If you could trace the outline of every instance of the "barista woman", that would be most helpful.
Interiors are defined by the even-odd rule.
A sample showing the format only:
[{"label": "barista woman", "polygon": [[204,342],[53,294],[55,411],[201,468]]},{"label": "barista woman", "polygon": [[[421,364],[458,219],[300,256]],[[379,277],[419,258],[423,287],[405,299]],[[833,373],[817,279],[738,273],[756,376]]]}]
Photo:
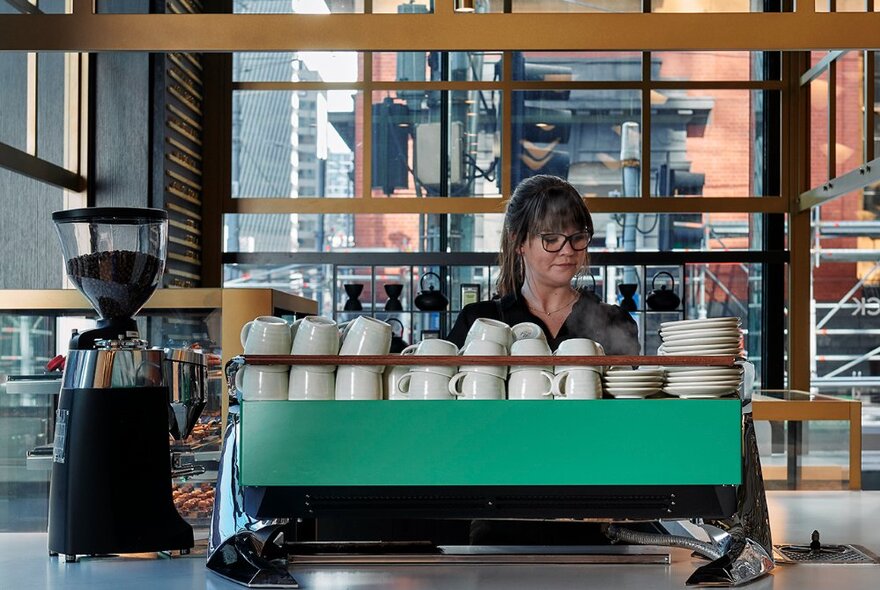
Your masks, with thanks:
[{"label": "barista woman", "polygon": [[[461,347],[472,324],[478,317],[500,320],[512,326],[526,320],[542,327],[551,349],[555,351],[561,341],[571,338],[588,338],[602,344],[608,355],[637,355],[640,351],[637,325],[631,317],[617,306],[603,303],[591,292],[572,288],[572,281],[576,274],[588,272],[587,249],[594,231],[591,216],[581,196],[571,184],[556,176],[540,175],[523,180],[515,190],[507,206],[500,255],[501,270],[497,285],[499,299],[466,305],[446,338]],[[487,520],[474,520],[470,528],[470,543],[477,545],[591,545],[609,542],[595,523]]]},{"label": "barista woman", "polygon": [[555,351],[561,341],[571,338],[588,338],[602,344],[608,355],[637,355],[640,351],[637,325],[631,317],[617,306],[602,303],[592,292],[573,288],[572,281],[577,274],[589,272],[587,249],[594,232],[591,216],[581,196],[573,186],[561,178],[539,174],[522,181],[511,196],[506,211],[499,259],[501,268],[497,286],[497,299],[466,305],[446,338],[461,347],[472,324],[477,318],[489,318],[503,321],[511,326],[521,322],[532,322],[542,327],[551,349]]}]

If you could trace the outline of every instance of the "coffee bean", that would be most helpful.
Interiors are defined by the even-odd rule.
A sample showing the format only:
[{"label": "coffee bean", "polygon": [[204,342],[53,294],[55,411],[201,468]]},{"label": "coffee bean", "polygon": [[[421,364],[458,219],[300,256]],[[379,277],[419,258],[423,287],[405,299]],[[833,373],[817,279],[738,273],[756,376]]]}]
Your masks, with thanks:
[{"label": "coffee bean", "polygon": [[156,288],[164,269],[164,261],[152,255],[133,251],[120,250],[98,252],[73,258],[67,261],[67,270],[71,279],[91,302],[102,318],[131,318],[145,304]]}]

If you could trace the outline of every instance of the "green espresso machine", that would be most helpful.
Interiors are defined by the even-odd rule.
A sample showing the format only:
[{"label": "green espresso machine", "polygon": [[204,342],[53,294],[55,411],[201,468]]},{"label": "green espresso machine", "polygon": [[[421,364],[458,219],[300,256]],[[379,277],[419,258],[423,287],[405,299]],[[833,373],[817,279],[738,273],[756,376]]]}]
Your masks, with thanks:
[{"label": "green espresso machine", "polygon": [[[690,547],[711,559],[690,578],[688,584],[736,586],[761,576],[774,566],[763,484],[748,399],[738,397],[714,399],[493,400],[365,401],[242,401],[239,396],[231,399],[216,493],[207,566],[215,573],[249,587],[298,587],[288,571],[286,544],[295,541],[297,519],[395,518],[454,519],[590,519],[610,523],[608,536],[620,541]],[[675,522],[693,523],[711,522],[709,543],[686,538]],[[238,357],[227,364],[228,383],[234,383],[234,373],[245,364],[267,362],[257,357]],[[624,528],[627,521],[656,522],[661,533],[635,533]]]}]

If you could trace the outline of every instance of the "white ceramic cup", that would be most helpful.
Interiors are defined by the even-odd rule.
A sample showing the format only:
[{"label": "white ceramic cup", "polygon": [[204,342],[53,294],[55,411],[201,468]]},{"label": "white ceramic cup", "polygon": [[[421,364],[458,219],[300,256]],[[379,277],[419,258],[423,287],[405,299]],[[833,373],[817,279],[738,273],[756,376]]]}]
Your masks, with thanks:
[{"label": "white ceramic cup", "polygon": [[[511,356],[553,356],[548,344],[545,340],[537,338],[528,338],[515,341],[511,347]],[[509,370],[512,373],[524,370],[535,370],[552,371],[552,366],[524,365],[512,365]]]},{"label": "white ceramic cup", "polygon": [[[507,348],[498,342],[487,340],[475,340],[468,343],[467,342],[461,352],[461,356],[507,356]],[[504,380],[507,376],[508,370],[508,365],[494,365],[490,366],[480,365],[463,365],[459,367],[459,372],[466,372],[487,374]]]},{"label": "white ceramic cup", "polygon": [[[339,332],[336,322],[331,319],[318,316],[311,316],[297,320],[294,324],[294,334],[292,348],[289,354],[296,355],[336,355],[339,351]],[[334,367],[327,367],[332,371]]]},{"label": "white ceramic cup", "polygon": [[448,400],[453,399],[449,391],[449,386],[450,378],[445,375],[436,373],[420,371],[410,371],[401,377],[397,385],[399,393],[405,396],[410,400]]},{"label": "white ceramic cup", "polygon": [[506,384],[504,379],[486,373],[464,372],[458,372],[449,382],[449,393],[461,400],[504,400],[506,393]]},{"label": "white ceramic cup", "polygon": [[361,366],[339,366],[336,376],[334,399],[339,400],[382,400],[382,374]]},{"label": "white ceramic cup", "polygon": [[[401,351],[401,355],[457,356],[460,353],[458,347],[453,343],[445,340],[437,339],[429,339],[408,346]],[[451,377],[457,370],[455,366],[427,366],[415,365],[411,367],[412,371],[434,372]]]},{"label": "white ceramic cup", "polygon": [[404,400],[409,399],[408,395],[401,392],[398,387],[399,380],[410,371],[410,366],[387,365],[383,373],[384,390],[385,398],[389,400]]},{"label": "white ceramic cup", "polygon": [[284,319],[272,316],[261,316],[244,324],[241,331],[240,340],[245,354],[258,355],[284,355],[289,354],[291,347],[291,327]]},{"label": "white ceramic cup", "polygon": [[314,371],[303,366],[291,367],[289,378],[288,400],[333,400],[335,395],[335,376],[334,372]]},{"label": "white ceramic cup", "polygon": [[538,339],[543,340],[546,344],[546,337],[542,329],[539,325],[532,322],[522,322],[515,325],[511,328],[514,343],[524,339]]},{"label": "white ceramic cup", "polygon": [[[383,321],[367,316],[360,316],[345,324],[341,337],[342,341],[339,351],[339,356],[366,355],[388,355],[390,351],[392,332],[391,325]],[[384,371],[384,366],[362,366],[361,368],[380,374]]]},{"label": "white ceramic cup", "polygon": [[553,399],[553,393],[552,386],[554,375],[548,371],[531,369],[533,370],[523,370],[512,372],[509,377],[507,389],[507,398],[511,400],[546,399]]},{"label": "white ceramic cup", "polygon": [[[571,356],[600,356],[605,355],[604,347],[599,343],[589,339],[583,338],[575,338],[562,341],[553,355],[558,357]],[[556,365],[554,368],[554,373],[559,374],[567,370],[584,369],[588,369],[601,374],[604,370],[603,366],[565,365]]]},{"label": "white ceramic cup", "polygon": [[587,400],[600,399],[602,395],[602,385],[601,378],[597,372],[585,367],[577,369],[569,369],[555,375],[552,384],[552,392],[555,397],[562,399],[570,399]]},{"label": "white ceramic cup", "polygon": [[240,368],[235,374],[235,387],[242,393],[242,399],[247,401],[264,400],[288,400],[288,367],[284,365],[276,366],[265,366],[249,365]]},{"label": "white ceramic cup", "polygon": [[485,340],[495,342],[504,346],[505,350],[509,350],[513,340],[513,335],[509,326],[504,322],[497,320],[485,318],[477,318],[471,326],[465,339],[464,345],[465,347],[471,342]]}]

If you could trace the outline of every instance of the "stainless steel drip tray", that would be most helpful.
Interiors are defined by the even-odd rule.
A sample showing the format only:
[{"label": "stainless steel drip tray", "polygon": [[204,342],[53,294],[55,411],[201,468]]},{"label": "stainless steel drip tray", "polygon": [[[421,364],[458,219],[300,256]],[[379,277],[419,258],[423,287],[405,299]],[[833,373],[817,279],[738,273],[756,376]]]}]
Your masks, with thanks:
[{"label": "stainless steel drip tray", "polygon": [[841,544],[839,545],[824,545],[817,551],[809,551],[809,546],[799,545],[774,545],[774,559],[779,564],[837,564],[841,565],[858,564],[880,564],[880,558],[869,550],[862,546],[849,544]]},{"label": "stainless steel drip tray", "polygon": [[664,547],[648,546],[604,545],[599,546],[440,546],[435,552],[414,553],[341,553],[291,554],[289,560],[293,566],[346,565],[538,565],[625,564],[671,564],[670,550]]}]

